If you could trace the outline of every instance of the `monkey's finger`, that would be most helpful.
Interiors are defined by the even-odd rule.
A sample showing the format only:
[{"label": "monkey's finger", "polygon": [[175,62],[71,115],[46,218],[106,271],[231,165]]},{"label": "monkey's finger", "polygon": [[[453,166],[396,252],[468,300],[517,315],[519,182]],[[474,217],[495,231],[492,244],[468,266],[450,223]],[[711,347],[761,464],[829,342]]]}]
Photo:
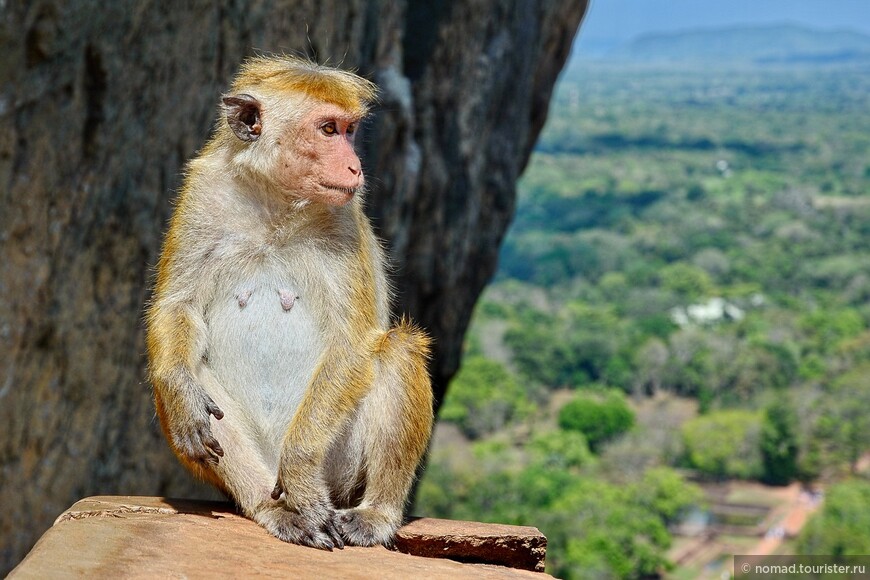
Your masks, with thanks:
[{"label": "monkey's finger", "polygon": [[281,486],[279,481],[278,483],[276,483],[274,488],[271,493],[271,498],[275,500],[278,500],[283,492],[283,490]]},{"label": "monkey's finger", "polygon": [[191,459],[207,467],[212,467],[218,465],[220,457],[210,449],[203,445],[199,445],[198,449],[190,454]]},{"label": "monkey's finger", "polygon": [[224,457],[224,451],[219,443],[213,436],[209,435],[204,435],[202,438],[203,443],[210,452],[220,457]]},{"label": "monkey's finger", "polygon": [[318,534],[309,533],[305,535],[304,543],[312,547],[328,551],[333,551],[334,543],[332,539],[322,533]]},{"label": "monkey's finger", "polygon": [[207,412],[214,416],[218,420],[223,419],[224,415],[223,411],[209,398],[206,404],[206,408]]},{"label": "monkey's finger", "polygon": [[326,521],[324,526],[326,534],[328,535],[338,549],[343,549],[345,545],[344,540],[334,520],[330,519]]},{"label": "monkey's finger", "polygon": [[221,456],[216,453],[215,451],[208,447],[203,447],[203,450],[200,455],[200,461],[210,466],[217,466],[219,462]]}]

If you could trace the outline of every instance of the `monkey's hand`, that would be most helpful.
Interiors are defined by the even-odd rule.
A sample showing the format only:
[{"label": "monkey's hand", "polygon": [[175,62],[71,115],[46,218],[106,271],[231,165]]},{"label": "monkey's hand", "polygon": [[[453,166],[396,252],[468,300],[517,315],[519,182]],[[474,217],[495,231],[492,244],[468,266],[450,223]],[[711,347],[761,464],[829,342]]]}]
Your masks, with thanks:
[{"label": "monkey's hand", "polygon": [[211,398],[200,388],[188,390],[178,401],[180,409],[176,409],[176,413],[167,413],[168,430],[173,448],[182,457],[197,463],[207,465],[217,465],[224,452],[221,446],[212,433],[210,421],[210,415],[219,420],[225,415]]},{"label": "monkey's hand", "polygon": [[[270,496],[284,505],[281,513],[275,515],[273,522],[269,522],[266,526],[275,536],[285,541],[327,550],[344,547],[344,541],[336,523],[336,513],[329,499],[324,482],[302,482],[294,481],[292,484],[279,473],[278,481]],[[300,493],[287,493],[287,489],[297,489]]]}]

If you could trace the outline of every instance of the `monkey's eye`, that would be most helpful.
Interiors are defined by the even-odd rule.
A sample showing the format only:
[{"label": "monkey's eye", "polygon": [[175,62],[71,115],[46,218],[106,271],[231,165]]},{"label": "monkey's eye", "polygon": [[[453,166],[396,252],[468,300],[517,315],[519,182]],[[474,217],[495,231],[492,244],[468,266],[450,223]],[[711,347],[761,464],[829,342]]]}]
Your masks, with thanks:
[{"label": "monkey's eye", "polygon": [[338,130],[335,122],[330,121],[321,125],[320,129],[324,134],[329,136],[337,134]]},{"label": "monkey's eye", "polygon": [[352,123],[350,124],[349,124],[346,131],[348,135],[352,135],[356,132],[357,128],[357,124],[356,123]]}]

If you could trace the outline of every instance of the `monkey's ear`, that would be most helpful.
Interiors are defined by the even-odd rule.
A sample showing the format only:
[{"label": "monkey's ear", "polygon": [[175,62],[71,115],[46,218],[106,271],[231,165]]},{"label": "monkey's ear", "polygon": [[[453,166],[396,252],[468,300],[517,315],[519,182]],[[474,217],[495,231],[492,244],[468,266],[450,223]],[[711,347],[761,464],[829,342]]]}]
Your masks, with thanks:
[{"label": "monkey's ear", "polygon": [[252,142],[258,139],[262,131],[261,118],[261,104],[256,98],[246,93],[222,97],[223,107],[229,125],[235,135],[243,141]]}]

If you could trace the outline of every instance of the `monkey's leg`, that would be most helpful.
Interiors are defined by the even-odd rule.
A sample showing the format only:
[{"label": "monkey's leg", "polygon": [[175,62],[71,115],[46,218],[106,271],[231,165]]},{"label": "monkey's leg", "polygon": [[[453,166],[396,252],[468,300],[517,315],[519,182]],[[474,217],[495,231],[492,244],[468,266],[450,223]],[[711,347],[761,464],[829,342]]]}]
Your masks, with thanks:
[{"label": "monkey's leg", "polygon": [[390,544],[401,522],[405,502],[413,482],[416,468],[427,447],[432,425],[432,390],[426,366],[429,339],[405,321],[383,334],[375,347],[375,373],[372,389],[363,400],[352,424],[348,443],[351,449],[361,450],[365,472],[365,488],[361,503],[356,507],[338,511],[338,523],[345,538],[350,544],[359,545]]},{"label": "monkey's leg", "polygon": [[[343,545],[344,541],[336,524],[336,514],[330,493],[332,485],[327,475],[330,452],[342,438],[373,382],[374,363],[370,348],[365,343],[355,349],[349,344],[338,344],[327,348],[284,437],[278,462],[277,479],[271,494],[273,499],[282,501],[285,510],[292,515],[301,539],[291,541],[328,548]],[[318,543],[309,542],[308,537],[314,537]]]}]

